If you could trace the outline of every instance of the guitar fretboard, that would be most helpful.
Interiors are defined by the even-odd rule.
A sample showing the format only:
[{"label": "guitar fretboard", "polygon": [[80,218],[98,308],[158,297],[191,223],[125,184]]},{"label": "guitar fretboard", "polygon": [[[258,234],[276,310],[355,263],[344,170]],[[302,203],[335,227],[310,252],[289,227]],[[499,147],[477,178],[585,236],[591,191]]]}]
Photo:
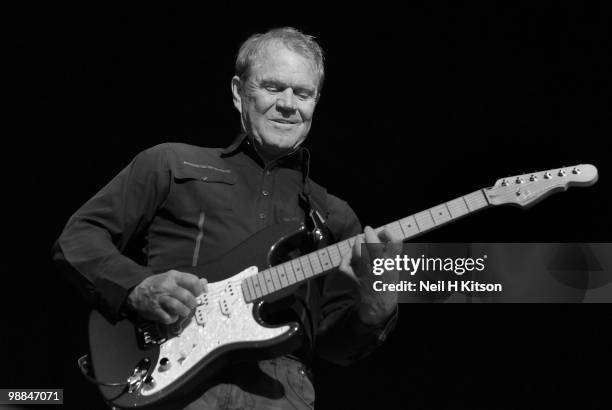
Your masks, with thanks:
[{"label": "guitar fretboard", "polygon": [[[328,272],[340,265],[343,256],[350,251],[360,234],[345,240],[259,272],[243,280],[241,284],[244,297],[247,303],[274,293]],[[386,228],[393,234],[403,240],[409,239],[479,210],[490,205],[482,189],[404,218],[375,229],[378,233]]]}]

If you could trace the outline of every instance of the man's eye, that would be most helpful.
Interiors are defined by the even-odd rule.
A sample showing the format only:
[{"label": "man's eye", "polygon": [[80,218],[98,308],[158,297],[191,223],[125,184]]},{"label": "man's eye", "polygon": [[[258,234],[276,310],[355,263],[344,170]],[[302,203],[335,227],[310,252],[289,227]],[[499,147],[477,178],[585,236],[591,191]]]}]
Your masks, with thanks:
[{"label": "man's eye", "polygon": [[264,87],[267,91],[272,92],[278,92],[279,90],[279,88],[275,86],[266,86]]}]

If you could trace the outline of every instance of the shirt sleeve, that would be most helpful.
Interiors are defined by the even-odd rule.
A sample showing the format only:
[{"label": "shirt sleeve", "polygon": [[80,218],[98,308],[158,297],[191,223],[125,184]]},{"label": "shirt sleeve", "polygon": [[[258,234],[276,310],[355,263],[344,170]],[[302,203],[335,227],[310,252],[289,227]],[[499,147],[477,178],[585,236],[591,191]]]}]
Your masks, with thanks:
[{"label": "shirt sleeve", "polygon": [[[360,320],[356,308],[360,298],[357,284],[353,280],[343,273],[337,271],[330,273],[326,276],[321,295],[321,318],[317,332],[317,353],[321,358],[340,365],[348,365],[367,356],[383,343],[394,328],[397,321],[398,307],[385,323],[375,326],[367,325]],[[347,203],[330,195],[331,199],[328,204],[330,228],[338,241],[345,240],[362,232],[362,227],[356,215]]]},{"label": "shirt sleeve", "polygon": [[142,239],[159,206],[163,203],[169,188],[169,171],[160,145],[140,153],[134,160],[72,216],[53,247],[52,253],[54,261],[69,281],[75,283],[88,301],[111,319],[120,318],[120,310],[131,289],[153,273],[147,268],[125,254],[138,248],[142,243]]}]

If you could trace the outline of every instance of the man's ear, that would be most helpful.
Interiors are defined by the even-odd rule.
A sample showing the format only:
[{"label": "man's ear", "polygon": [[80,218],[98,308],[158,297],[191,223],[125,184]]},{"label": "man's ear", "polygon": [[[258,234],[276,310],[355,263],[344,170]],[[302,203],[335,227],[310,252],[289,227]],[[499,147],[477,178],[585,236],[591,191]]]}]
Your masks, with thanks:
[{"label": "man's ear", "polygon": [[242,99],[241,92],[241,88],[242,86],[240,78],[238,76],[234,76],[231,81],[231,87],[234,105],[239,112],[242,113],[242,105],[241,101]]}]

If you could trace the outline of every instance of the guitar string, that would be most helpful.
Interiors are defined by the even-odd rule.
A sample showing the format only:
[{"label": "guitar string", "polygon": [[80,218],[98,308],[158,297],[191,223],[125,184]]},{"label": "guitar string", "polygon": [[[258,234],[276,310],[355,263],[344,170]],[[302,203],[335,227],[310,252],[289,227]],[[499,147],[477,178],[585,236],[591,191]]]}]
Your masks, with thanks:
[{"label": "guitar string", "polygon": [[[426,232],[440,224],[436,222],[431,211],[435,208],[446,206],[449,219],[441,222],[446,223],[458,218],[469,214],[485,207],[488,203],[479,207],[479,193],[486,197],[481,188],[473,192],[434,206],[427,209],[389,223],[375,229],[376,231],[381,230],[388,226],[396,224],[399,229],[395,228],[389,228],[401,232],[404,240],[408,239],[418,234]],[[433,224],[423,229],[420,229],[416,232],[410,235],[405,235],[402,223],[405,219],[413,218],[417,222],[417,216],[424,213],[427,215],[428,211],[431,215],[429,218]],[[557,172],[557,168],[545,171],[535,172],[531,174],[524,174],[511,176],[501,179],[510,181],[517,178],[522,177],[526,178],[527,176]],[[266,294],[272,293],[297,284],[311,277],[308,277],[297,281],[288,285],[281,285],[280,289],[274,289]],[[360,234],[323,249],[336,245],[340,251],[340,244],[344,242],[350,245],[351,240],[356,241],[358,237],[363,236],[363,234]],[[228,292],[224,289],[207,293],[205,295],[212,297],[217,297]],[[518,188],[526,188],[537,183],[537,181],[528,181],[521,184],[512,185]],[[250,277],[254,277],[268,271],[273,275],[274,273],[269,268],[255,273]],[[240,284],[248,278],[243,279],[238,279],[234,281],[228,282],[228,284]],[[306,258],[308,261],[308,255],[322,251],[319,250],[295,259]],[[511,195],[513,190],[512,186],[505,188],[508,190],[507,195]],[[292,263],[290,261],[276,266],[282,266]],[[558,170],[565,170],[576,167],[571,167],[561,168]],[[491,189],[500,188],[503,186],[492,186]],[[545,191],[555,186],[554,185],[546,187]],[[469,209],[470,202],[475,209]],[[461,203],[460,199],[465,199],[465,204]],[[323,271],[314,274],[312,277],[322,273]],[[571,182],[568,178],[566,182]],[[451,215],[456,212],[456,216]],[[335,262],[334,267],[338,266]],[[308,264],[312,265],[310,260]]]},{"label": "guitar string", "polygon": [[[468,198],[475,195],[481,192],[476,190],[475,192],[465,195],[442,204],[437,205],[428,209],[395,221],[394,221],[375,229],[377,230],[381,230],[390,225],[396,224],[404,237],[403,240],[407,239],[419,233],[423,233],[423,230],[420,230],[413,235],[403,235],[403,229],[401,226],[401,221],[408,218],[413,218],[416,220],[416,215],[421,213],[430,211],[434,208],[440,207],[446,205],[450,211],[459,211],[455,217],[450,214],[454,212],[449,212],[449,219],[442,223],[448,222],[461,216],[467,215],[472,212],[466,205],[452,204],[449,206],[448,202],[454,201],[463,198],[467,198],[466,203],[474,202],[472,198]],[[220,289],[212,292],[207,292],[206,295],[212,297],[217,297],[228,292],[224,289]],[[329,248],[335,245],[340,249],[340,244],[343,242],[349,244],[349,241],[353,240],[357,240],[358,237],[363,236],[363,234],[360,234],[353,237],[347,239],[336,244],[327,247],[325,248]],[[287,285],[282,285],[281,283],[281,288],[275,289],[271,293],[281,290],[289,286],[294,286],[305,279],[302,279]],[[254,277],[268,271],[269,271],[272,276],[274,273],[268,269],[263,270],[256,273],[249,277]],[[424,230],[428,230],[433,227],[440,224],[435,222],[434,217],[430,217],[434,224]],[[296,260],[303,258],[308,259],[308,255],[316,253],[320,251],[315,251],[295,259]],[[248,278],[243,279],[238,279],[234,281],[228,283],[236,284],[241,283]],[[290,261],[274,267],[287,265],[291,263]],[[332,261],[335,267],[340,265]],[[322,273],[324,271],[313,274],[313,276]],[[304,278],[306,279],[311,278],[312,277]],[[312,264],[309,260],[309,262],[312,266]],[[330,260],[332,259],[330,256]]]}]

